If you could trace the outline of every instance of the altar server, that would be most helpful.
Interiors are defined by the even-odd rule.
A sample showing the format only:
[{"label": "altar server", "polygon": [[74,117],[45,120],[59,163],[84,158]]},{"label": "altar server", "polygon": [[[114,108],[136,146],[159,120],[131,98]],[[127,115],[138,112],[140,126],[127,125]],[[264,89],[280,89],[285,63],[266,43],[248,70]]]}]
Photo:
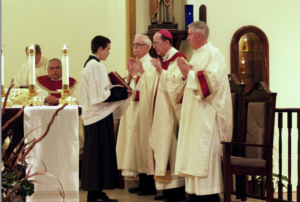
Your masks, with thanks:
[{"label": "altar server", "polygon": [[[35,72],[36,78],[40,76],[47,75],[47,67],[48,59],[43,56],[42,55],[41,49],[39,45],[37,44],[35,44]],[[29,69],[30,67],[28,62],[24,64],[14,77],[15,88],[16,87],[28,86],[28,77]],[[28,47],[26,47],[25,52],[28,58]]]},{"label": "altar server", "polygon": [[[92,53],[89,57],[80,73],[80,87],[79,102],[82,107],[82,119],[84,124],[85,134],[85,138],[82,167],[82,175],[81,188],[88,192],[87,202],[105,201],[116,202],[118,201],[115,199],[111,199],[101,190],[106,189],[113,189],[119,187],[119,181],[117,167],[113,122],[113,118],[119,118],[126,109],[129,103],[127,98],[131,95],[131,91],[129,91],[125,88],[120,86],[113,86],[108,76],[106,67],[99,60],[105,60],[109,54],[111,43],[108,38],[101,36],[95,36],[91,42],[91,47]],[[113,114],[118,109],[117,113],[113,115]]]},{"label": "altar server", "polygon": [[232,109],[230,89],[223,56],[219,49],[213,47],[212,43],[208,41],[209,29],[205,22],[198,21],[190,24],[188,31],[188,40],[191,47],[195,52],[188,65],[182,58],[177,60],[178,65],[183,75],[182,82],[186,84],[183,95],[182,107],[179,131],[175,174],[179,176],[185,177],[186,192],[192,194],[193,198],[186,200],[186,202],[202,201],[219,202],[220,198],[218,194],[223,191],[223,186],[221,166],[221,141],[230,141],[232,134]]},{"label": "altar server", "polygon": [[[141,136],[140,129],[140,116],[147,116],[147,114],[140,114],[139,101],[139,93],[135,93],[134,98],[131,102],[129,107],[126,112],[121,118],[118,136],[117,147],[117,154],[118,168],[122,171],[122,175],[129,178],[139,176],[139,186],[136,188],[130,188],[128,191],[131,193],[136,193],[139,195],[149,195],[156,194],[155,181],[154,183],[153,175],[147,175],[146,161],[143,157],[141,153],[141,148],[146,146],[150,143],[147,138]],[[148,52],[152,45],[152,43],[149,37],[145,35],[136,35],[134,41],[132,45],[134,54],[142,63],[144,70],[148,72],[149,71],[155,72],[155,69],[150,62],[151,58]],[[129,59],[127,67],[129,68],[125,76],[128,83],[130,83],[131,88],[134,89],[140,78],[136,69],[134,68]]]}]

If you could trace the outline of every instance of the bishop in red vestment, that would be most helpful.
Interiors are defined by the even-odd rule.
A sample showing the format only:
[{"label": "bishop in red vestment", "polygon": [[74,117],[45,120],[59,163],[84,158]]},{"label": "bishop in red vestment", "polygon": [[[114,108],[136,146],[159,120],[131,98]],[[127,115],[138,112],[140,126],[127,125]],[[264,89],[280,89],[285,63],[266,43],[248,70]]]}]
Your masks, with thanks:
[{"label": "bishop in red vestment", "polygon": [[[48,74],[48,75],[41,76],[37,78],[37,85],[38,93],[41,98],[43,103],[49,105],[57,105],[59,102],[60,97],[61,99],[61,92],[57,90],[62,90],[62,68],[61,61],[58,59],[54,58],[49,61],[47,70]],[[72,96],[75,97],[75,102],[77,101],[78,103],[78,87],[77,82],[74,78],[70,77],[69,78],[69,86],[72,91]]]}]

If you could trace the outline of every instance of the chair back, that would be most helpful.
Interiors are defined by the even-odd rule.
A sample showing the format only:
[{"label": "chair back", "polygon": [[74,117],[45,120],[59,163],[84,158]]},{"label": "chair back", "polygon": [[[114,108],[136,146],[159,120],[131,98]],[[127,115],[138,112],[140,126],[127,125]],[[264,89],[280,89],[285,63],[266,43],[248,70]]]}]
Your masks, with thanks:
[{"label": "chair back", "polygon": [[[241,138],[239,134],[241,123],[240,125],[242,106],[242,95],[245,91],[245,84],[241,84],[236,75],[232,74],[228,74],[229,83],[231,91],[232,104],[233,116],[233,121],[232,142],[241,142]],[[241,153],[238,147],[234,146],[232,147],[231,148],[231,155],[236,156],[237,156]]]},{"label": "chair back", "polygon": [[251,88],[248,92],[244,94],[243,98],[242,125],[241,134],[246,134],[243,138],[243,142],[250,144],[256,144],[270,146],[265,149],[261,147],[246,147],[245,151],[244,156],[248,158],[256,158],[268,160],[272,160],[273,142],[274,126],[274,122],[276,101],[276,97],[277,93],[272,93],[264,82],[255,82]]},{"label": "chair back", "polygon": [[233,117],[233,129],[232,142],[237,142],[241,141],[241,138],[237,135],[240,133],[238,133],[240,125],[239,123],[241,119],[242,101],[242,96],[245,91],[245,84],[241,84],[236,75],[232,74],[228,74],[229,83],[231,92],[232,103]]}]

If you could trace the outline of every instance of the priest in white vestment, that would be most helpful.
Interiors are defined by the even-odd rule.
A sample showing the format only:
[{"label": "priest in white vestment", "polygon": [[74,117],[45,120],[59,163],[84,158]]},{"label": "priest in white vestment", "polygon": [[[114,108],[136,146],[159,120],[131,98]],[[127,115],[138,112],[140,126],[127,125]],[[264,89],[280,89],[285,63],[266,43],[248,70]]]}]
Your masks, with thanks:
[{"label": "priest in white vestment", "polygon": [[[148,134],[150,145],[142,149],[143,154],[147,157],[147,172],[155,174],[156,189],[163,190],[163,196],[156,196],[154,200],[164,200],[167,202],[180,201],[185,200],[184,178],[182,177],[175,176],[175,165],[177,141],[177,134],[178,122],[180,114],[180,105],[176,105],[178,95],[175,91],[173,86],[180,85],[180,82],[182,75],[177,66],[176,59],[181,57],[186,59],[185,55],[172,47],[172,36],[170,32],[166,30],[160,30],[154,35],[153,40],[154,48],[159,56],[163,57],[160,59],[152,59],[152,65],[157,68],[151,72],[143,72],[142,68],[140,71],[142,74],[140,81],[137,87],[140,91],[141,97],[140,105],[145,104],[145,106],[139,108],[142,110],[147,110],[151,113],[153,113],[152,119],[147,117],[142,121],[145,134]],[[161,81],[161,77],[167,78],[162,82]],[[163,82],[162,86],[163,90],[158,90]],[[142,99],[146,96],[145,103]]]},{"label": "priest in white vestment", "polygon": [[[40,76],[47,75],[47,67],[48,59],[43,56],[42,55],[41,49],[39,45],[37,44],[35,44],[35,72],[36,78]],[[14,82],[15,86],[14,87],[28,86],[28,75],[30,66],[28,62],[24,64],[14,77]],[[25,52],[26,50],[26,54],[28,57],[28,47],[26,47]]]},{"label": "priest in white vestment", "polygon": [[217,194],[223,192],[223,183],[221,167],[221,141],[230,141],[232,134],[232,111],[231,96],[228,78],[226,71],[224,58],[220,50],[212,46],[212,43],[207,41],[209,34],[209,29],[205,22],[198,21],[190,24],[188,31],[188,39],[190,46],[196,51],[188,64],[180,59],[176,60],[183,75],[182,83],[186,84],[184,89],[180,122],[175,174],[179,176],[185,177],[186,192],[194,196],[190,199],[186,200],[186,202],[202,201],[219,202],[221,197]]},{"label": "priest in white vestment", "polygon": [[[149,195],[156,194],[155,181],[154,183],[153,175],[147,175],[146,161],[143,157],[141,151],[141,147],[146,147],[149,143],[148,139],[140,136],[140,116],[150,116],[146,114],[140,114],[139,105],[140,102],[139,97],[139,92],[135,91],[135,93],[125,114],[121,117],[116,148],[118,167],[119,170],[122,170],[122,175],[129,178],[139,176],[139,186],[136,188],[131,188],[127,190],[131,193],[136,193],[139,195]],[[152,43],[149,37],[145,35],[136,35],[133,44],[131,44],[133,48],[133,52],[137,59],[139,59],[142,63],[143,67],[146,72],[155,70],[150,61],[152,59],[148,52],[152,45]],[[128,70],[125,75],[126,82],[130,84],[130,87],[134,90],[140,78],[137,71],[131,63],[131,59],[128,59]],[[139,140],[147,140],[142,142]]]}]

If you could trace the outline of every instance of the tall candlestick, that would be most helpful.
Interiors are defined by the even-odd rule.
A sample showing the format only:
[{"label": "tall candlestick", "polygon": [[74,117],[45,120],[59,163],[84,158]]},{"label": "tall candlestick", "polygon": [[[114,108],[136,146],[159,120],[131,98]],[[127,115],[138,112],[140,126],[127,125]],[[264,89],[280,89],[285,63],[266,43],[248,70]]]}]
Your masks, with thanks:
[{"label": "tall candlestick", "polygon": [[4,45],[2,45],[1,50],[1,85],[4,86]]},{"label": "tall candlestick", "polygon": [[68,48],[65,43],[64,46],[62,48],[62,69],[63,85],[63,89],[64,87],[69,85],[69,63]]},{"label": "tall candlestick", "polygon": [[33,44],[28,47],[28,61],[29,67],[28,84],[30,85],[34,85],[36,84],[35,71],[35,46]]}]

